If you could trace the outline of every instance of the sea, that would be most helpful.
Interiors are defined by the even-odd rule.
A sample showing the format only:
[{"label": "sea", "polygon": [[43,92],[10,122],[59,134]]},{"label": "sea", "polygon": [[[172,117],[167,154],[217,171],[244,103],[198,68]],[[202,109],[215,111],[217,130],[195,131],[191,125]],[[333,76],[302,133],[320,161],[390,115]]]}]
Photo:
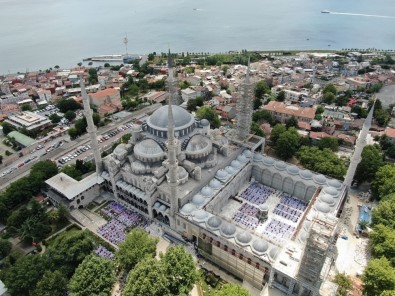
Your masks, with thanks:
[{"label": "sea", "polygon": [[[128,37],[128,53],[141,54],[167,52],[169,48],[174,52],[226,52],[234,50],[296,50],[362,48],[395,49],[395,9],[394,0],[247,0],[240,1],[228,0],[68,0],[0,0],[0,73],[2,74],[46,69],[58,65],[63,68],[74,66],[85,58],[97,55],[125,53],[124,36]],[[332,13],[322,13],[325,9]]]}]

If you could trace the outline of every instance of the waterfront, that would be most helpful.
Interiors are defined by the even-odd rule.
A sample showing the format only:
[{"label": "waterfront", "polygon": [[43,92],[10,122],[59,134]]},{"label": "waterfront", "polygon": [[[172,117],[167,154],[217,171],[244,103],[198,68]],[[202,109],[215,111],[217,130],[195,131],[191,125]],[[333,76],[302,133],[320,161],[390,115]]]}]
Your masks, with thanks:
[{"label": "waterfront", "polygon": [[[350,1],[335,0],[331,1],[301,0],[297,1],[277,0],[251,0],[230,2],[225,0],[209,1],[169,0],[164,3],[157,0],[124,0],[110,1],[102,0],[70,1],[60,0],[56,1],[44,0],[31,1],[23,0],[0,0],[0,73],[41,69],[56,66],[67,67],[75,65],[85,57],[94,55],[123,53],[125,49],[122,40],[127,31],[129,38],[129,52],[140,54],[155,51],[167,51],[169,45],[173,51],[196,52],[214,52],[245,49],[253,50],[286,49],[321,49],[366,48],[395,49],[395,19],[374,16],[395,16],[395,7],[392,0],[381,0],[374,2],[368,0]],[[370,15],[372,16],[333,14],[322,14],[321,10]]]}]

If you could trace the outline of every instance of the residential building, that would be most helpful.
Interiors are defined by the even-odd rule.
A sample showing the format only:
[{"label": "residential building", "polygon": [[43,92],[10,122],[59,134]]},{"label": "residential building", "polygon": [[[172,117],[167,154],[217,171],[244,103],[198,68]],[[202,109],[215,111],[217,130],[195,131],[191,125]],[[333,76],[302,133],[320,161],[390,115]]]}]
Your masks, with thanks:
[{"label": "residential building", "polygon": [[272,116],[281,122],[284,123],[293,116],[299,121],[305,122],[309,122],[314,119],[316,110],[315,108],[305,108],[299,107],[295,105],[288,105],[282,102],[270,101],[268,104],[263,106],[262,108],[270,112]]}]

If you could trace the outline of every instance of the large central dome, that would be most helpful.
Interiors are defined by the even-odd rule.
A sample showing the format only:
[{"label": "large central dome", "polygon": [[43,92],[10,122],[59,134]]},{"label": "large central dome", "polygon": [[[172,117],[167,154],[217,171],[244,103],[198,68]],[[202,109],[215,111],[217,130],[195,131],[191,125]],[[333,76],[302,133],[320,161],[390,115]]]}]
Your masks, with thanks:
[{"label": "large central dome", "polygon": [[[194,129],[195,121],[193,115],[188,112],[184,109],[176,105],[172,105],[172,111],[173,115],[174,125],[175,132],[179,132],[179,136],[183,136],[189,133]],[[167,137],[167,133],[160,133],[162,132],[166,132],[168,127],[168,105],[159,108],[148,118],[147,123],[150,133],[160,137]]]}]

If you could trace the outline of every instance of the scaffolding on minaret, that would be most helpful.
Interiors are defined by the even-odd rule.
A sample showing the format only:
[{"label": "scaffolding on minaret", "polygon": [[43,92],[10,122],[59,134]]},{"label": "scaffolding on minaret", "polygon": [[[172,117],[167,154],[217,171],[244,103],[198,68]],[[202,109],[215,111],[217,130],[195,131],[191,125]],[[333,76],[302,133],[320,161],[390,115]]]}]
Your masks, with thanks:
[{"label": "scaffolding on minaret", "polygon": [[173,60],[169,49],[168,60],[168,77],[167,82],[169,91],[168,108],[167,146],[168,150],[167,156],[168,168],[169,172],[168,177],[169,175],[168,182],[170,190],[170,214],[172,218],[178,210],[178,196],[177,192],[178,184],[178,175],[177,177],[178,166],[177,153],[178,141],[175,136],[174,131],[174,120],[172,111],[172,106],[173,100],[176,95],[176,81],[174,76]]},{"label": "scaffolding on minaret", "polygon": [[241,141],[245,141],[250,132],[250,129],[252,121],[253,106],[254,90],[254,84],[250,78],[250,62],[249,60],[246,74],[246,78],[244,82],[241,86],[241,95],[238,100],[236,108],[237,110],[237,138]]},{"label": "scaffolding on minaret", "polygon": [[86,118],[87,124],[87,131],[89,135],[91,144],[93,151],[96,168],[96,172],[99,177],[102,172],[102,165],[103,167],[101,155],[100,148],[97,141],[97,134],[96,136],[97,129],[95,125],[94,124],[92,116],[93,115],[92,111],[90,107],[90,101],[87,93],[85,87],[84,81],[82,76],[80,77],[80,81],[81,93],[83,102],[84,110],[84,114]]},{"label": "scaffolding on minaret", "polygon": [[363,149],[364,148],[366,144],[366,140],[369,130],[370,129],[374,111],[374,108],[375,100],[371,108],[367,117],[364,122],[363,127],[358,138],[356,143],[354,152],[350,160],[350,162],[344,181],[344,185],[346,185],[348,189],[349,188],[350,188],[356,171],[357,167],[361,160],[361,156]]}]

